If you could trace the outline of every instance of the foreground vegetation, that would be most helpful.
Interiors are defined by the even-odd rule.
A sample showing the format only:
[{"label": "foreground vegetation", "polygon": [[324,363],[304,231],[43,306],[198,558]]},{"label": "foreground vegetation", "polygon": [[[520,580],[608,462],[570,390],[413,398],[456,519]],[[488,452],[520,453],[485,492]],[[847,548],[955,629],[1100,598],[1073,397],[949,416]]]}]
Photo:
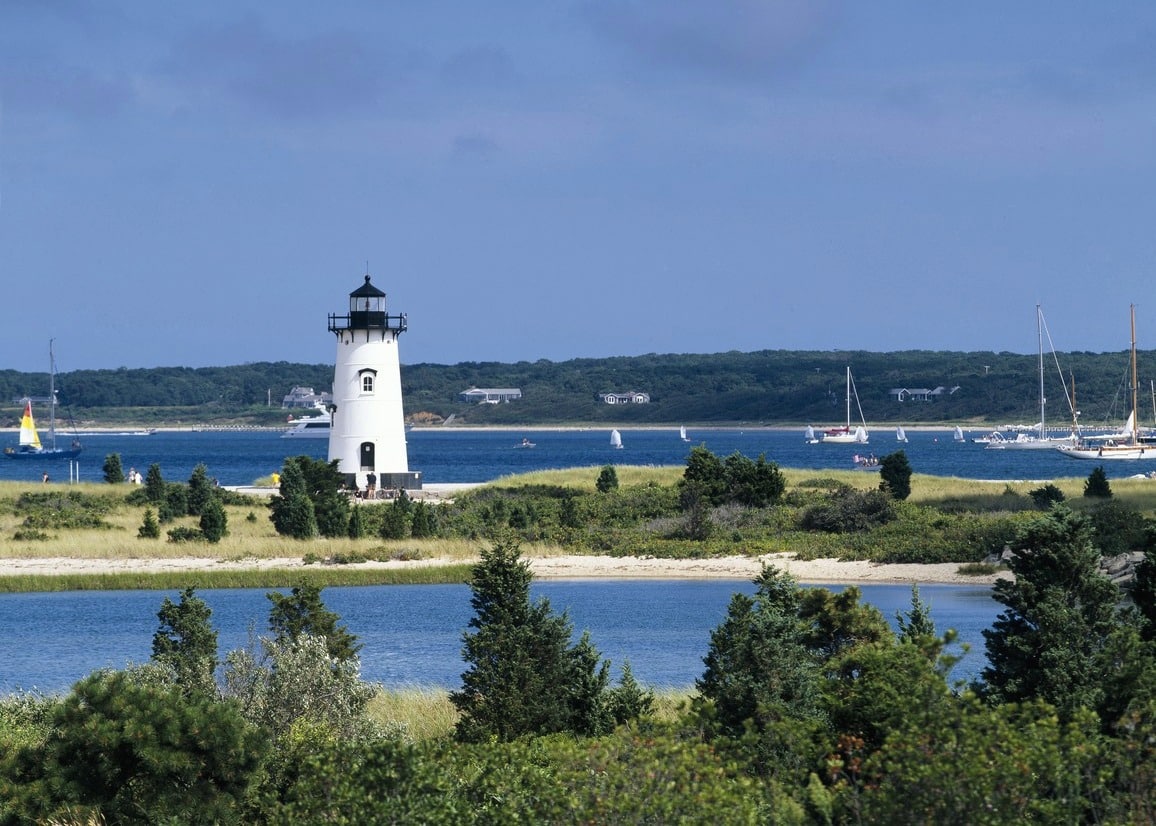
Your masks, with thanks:
[{"label": "foreground vegetation", "polygon": [[150,663],[124,671],[93,673],[63,697],[17,696],[0,702],[0,823],[606,823],[967,824],[1146,823],[1156,815],[1156,532],[1147,524],[1144,557],[1128,600],[1098,570],[1100,555],[1089,517],[1059,502],[1026,520],[1012,540],[1014,577],[994,587],[1004,611],[985,636],[989,665],[974,685],[953,684],[945,647],[954,634],[938,628],[916,589],[895,630],[850,587],[839,593],[803,588],[774,568],[763,568],[754,595],[736,594],[704,653],[702,675],[685,701],[657,698],[622,666],[616,683],[589,634],[575,638],[568,618],[529,596],[531,573],[508,529],[490,538],[471,574],[473,616],[464,634],[462,685],[446,696],[382,694],[359,679],[358,639],[322,601],[320,589],[305,584],[271,597],[268,635],[220,660],[211,609],[191,588],[161,603]]}]

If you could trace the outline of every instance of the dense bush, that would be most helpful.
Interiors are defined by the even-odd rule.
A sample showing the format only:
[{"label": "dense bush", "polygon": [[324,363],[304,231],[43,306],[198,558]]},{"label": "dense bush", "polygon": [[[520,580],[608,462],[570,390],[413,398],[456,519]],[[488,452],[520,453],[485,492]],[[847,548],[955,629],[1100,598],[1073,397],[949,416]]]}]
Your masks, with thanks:
[{"label": "dense bush", "polygon": [[803,529],[837,533],[847,533],[863,531],[885,524],[895,518],[894,502],[889,494],[878,490],[868,491],[845,489],[826,500],[814,503],[804,510],[800,522]]}]

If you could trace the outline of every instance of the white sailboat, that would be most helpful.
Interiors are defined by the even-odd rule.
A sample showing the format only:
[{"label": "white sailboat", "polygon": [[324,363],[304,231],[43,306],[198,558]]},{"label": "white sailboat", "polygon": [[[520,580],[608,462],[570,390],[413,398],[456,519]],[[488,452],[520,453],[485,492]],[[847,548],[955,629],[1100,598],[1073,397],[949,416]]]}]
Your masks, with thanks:
[{"label": "white sailboat", "polygon": [[816,436],[814,429],[811,425],[808,425],[805,430],[804,437],[805,444],[816,444],[820,441]]},{"label": "white sailboat", "polygon": [[954,430],[953,437],[954,441],[960,443],[965,442],[965,437],[961,427],[957,425]]},{"label": "white sailboat", "polygon": [[[1046,400],[1044,380],[1044,357],[1043,338],[1046,327],[1041,306],[1037,304],[1038,364],[1040,420],[1033,428],[1034,433],[1020,433],[1013,439],[992,440],[986,445],[987,449],[1021,450],[1038,449],[1052,449],[1063,444],[1074,445],[1076,441],[1075,427],[1069,436],[1058,438],[1048,438],[1046,424]],[[1060,371],[1060,378],[1063,383],[1063,375]],[[1065,384],[1065,395],[1067,398],[1067,389]],[[1050,332],[1048,336],[1051,345]]]},{"label": "white sailboat", "polygon": [[680,426],[680,435],[681,441],[685,442],[689,442],[690,440],[687,435],[687,431],[685,426]]},{"label": "white sailboat", "polygon": [[612,429],[610,436],[610,443],[612,448],[619,449],[623,448],[621,433],[616,429]]},{"label": "white sailboat", "polygon": [[[822,443],[847,444],[866,444],[869,440],[862,412],[852,378],[849,365],[846,370],[846,422],[845,426],[826,430],[822,437]],[[862,424],[853,430],[851,426],[851,400],[854,396]]]},{"label": "white sailboat", "polygon": [[1133,304],[1130,308],[1131,326],[1131,401],[1132,405],[1125,432],[1120,439],[1112,438],[1101,441],[1085,439],[1074,445],[1065,445],[1058,447],[1064,454],[1075,458],[1097,460],[1156,460],[1156,445],[1144,444],[1140,438],[1137,424],[1138,394],[1138,377],[1136,355],[1135,312]]},{"label": "white sailboat", "polygon": [[907,443],[908,439],[902,426],[898,426],[896,430],[896,439],[898,442]]}]

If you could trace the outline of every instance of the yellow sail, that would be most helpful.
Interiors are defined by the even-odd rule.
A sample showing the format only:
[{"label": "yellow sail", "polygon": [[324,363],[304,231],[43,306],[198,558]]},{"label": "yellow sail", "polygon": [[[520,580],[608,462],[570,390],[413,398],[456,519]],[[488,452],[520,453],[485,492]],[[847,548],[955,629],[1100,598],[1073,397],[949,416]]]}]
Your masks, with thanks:
[{"label": "yellow sail", "polygon": [[19,444],[23,447],[28,447],[36,449],[41,449],[41,443],[32,417],[31,402],[27,400],[25,409],[21,421],[19,437]]}]

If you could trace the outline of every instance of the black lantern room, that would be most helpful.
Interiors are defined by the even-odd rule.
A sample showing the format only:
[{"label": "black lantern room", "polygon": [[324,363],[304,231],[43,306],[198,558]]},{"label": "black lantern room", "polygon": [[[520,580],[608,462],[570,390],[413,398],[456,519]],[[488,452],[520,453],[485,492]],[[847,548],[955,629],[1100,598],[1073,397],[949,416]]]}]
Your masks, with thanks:
[{"label": "black lantern room", "polygon": [[339,335],[345,330],[354,330],[390,332],[397,334],[407,329],[407,321],[404,313],[392,317],[387,314],[386,293],[371,284],[370,274],[364,275],[364,284],[349,294],[349,314],[344,316],[333,314],[329,315],[329,330]]}]

